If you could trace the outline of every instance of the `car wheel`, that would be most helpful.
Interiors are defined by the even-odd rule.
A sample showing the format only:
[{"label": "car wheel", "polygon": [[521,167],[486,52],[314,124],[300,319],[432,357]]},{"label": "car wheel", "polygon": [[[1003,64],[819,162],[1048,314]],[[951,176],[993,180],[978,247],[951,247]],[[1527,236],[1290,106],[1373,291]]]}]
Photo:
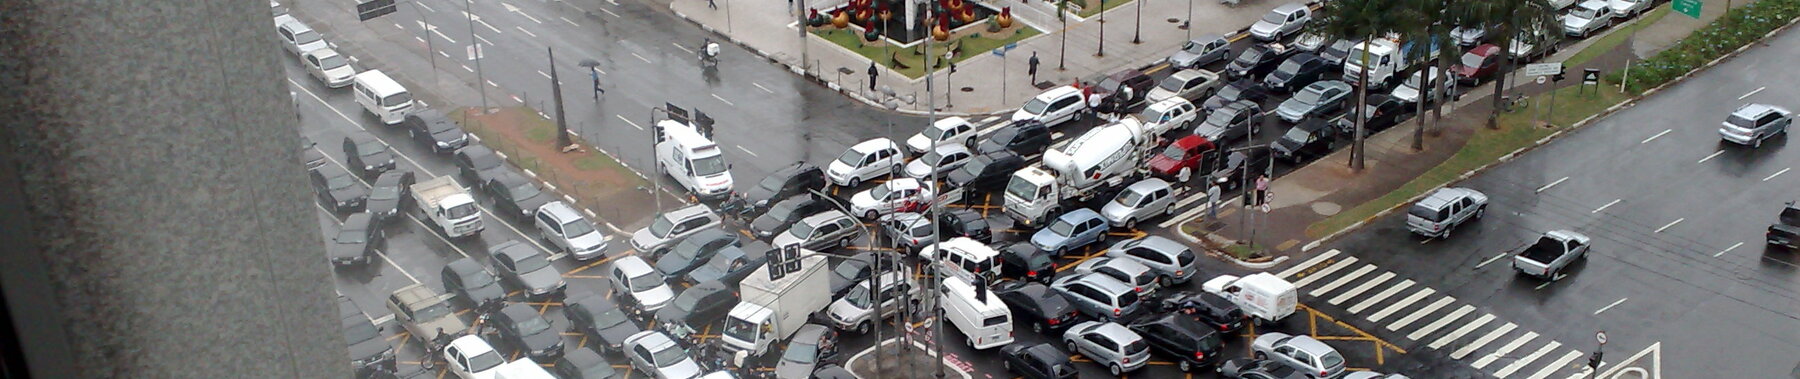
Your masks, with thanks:
[{"label": "car wheel", "polygon": [[862,183],[862,179],[859,177],[852,177],[849,181],[845,187],[852,188],[856,188]]},{"label": "car wheel", "polygon": [[1067,247],[1059,247],[1054,251],[1058,257],[1066,256],[1067,251]]},{"label": "car wheel", "polygon": [[1012,369],[1010,361],[1004,360],[1003,361],[1003,368],[1010,371]]},{"label": "car wheel", "polygon": [[870,210],[864,214],[864,218],[871,220],[873,220],[879,217],[879,212],[875,210]]},{"label": "car wheel", "polygon": [[1097,244],[1106,242],[1108,235],[1108,231],[1102,231],[1096,237],[1095,242]]},{"label": "car wheel", "polygon": [[1259,351],[1254,354],[1254,357],[1258,360],[1264,360],[1268,359],[1267,354]]},{"label": "car wheel", "polygon": [[851,238],[849,237],[843,237],[839,242],[839,248],[843,248],[851,246]]},{"label": "car wheel", "polygon": [[1159,276],[1158,281],[1159,285],[1164,288],[1172,288],[1174,284],[1172,278],[1168,276]]},{"label": "car wheel", "polygon": [[1753,138],[1751,142],[1752,149],[1753,148],[1760,148],[1760,144],[1761,144],[1764,138]]},{"label": "car wheel", "polygon": [[1120,376],[1123,372],[1122,368],[1117,364],[1110,364],[1109,367],[1109,372],[1114,376]]},{"label": "car wheel", "polygon": [[[1137,230],[1136,226],[1138,221],[1138,220],[1134,218],[1132,219],[1128,219],[1125,225],[1125,229],[1130,230]],[[1104,232],[1103,235],[1104,237]]]},{"label": "car wheel", "polygon": [[1178,363],[1178,367],[1180,371],[1185,372],[1190,372],[1192,367],[1186,360],[1183,360]]},{"label": "car wheel", "polygon": [[863,321],[856,326],[855,330],[860,334],[868,334],[871,330],[872,327],[870,321]]},{"label": "car wheel", "polygon": [[1183,167],[1177,174],[1177,181],[1183,183],[1187,183],[1192,177],[1192,169],[1187,167]]},{"label": "car wheel", "polygon": [[1039,334],[1043,334],[1044,332],[1044,325],[1041,323],[1036,323],[1032,324],[1033,331]]},{"label": "car wheel", "polygon": [[1076,344],[1073,340],[1066,340],[1065,343],[1067,349],[1069,353],[1073,354],[1078,352]]},{"label": "car wheel", "polygon": [[1474,218],[1476,219],[1480,219],[1484,216],[1486,205],[1485,205],[1478,207],[1476,213],[1474,214]]}]

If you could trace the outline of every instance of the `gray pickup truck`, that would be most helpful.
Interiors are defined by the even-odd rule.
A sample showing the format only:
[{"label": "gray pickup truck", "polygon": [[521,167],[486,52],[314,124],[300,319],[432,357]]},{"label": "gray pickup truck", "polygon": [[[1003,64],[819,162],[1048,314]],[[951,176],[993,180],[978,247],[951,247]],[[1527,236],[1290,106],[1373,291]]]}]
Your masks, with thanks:
[{"label": "gray pickup truck", "polygon": [[1777,222],[1768,227],[1766,234],[1767,245],[1787,248],[1791,250],[1800,248],[1800,207],[1797,207],[1795,202],[1788,202],[1779,215]]},{"label": "gray pickup truck", "polygon": [[1585,257],[1589,249],[1590,237],[1569,230],[1554,230],[1545,233],[1534,243],[1516,252],[1512,267],[1521,273],[1549,280],[1559,279],[1561,271],[1574,261]]}]

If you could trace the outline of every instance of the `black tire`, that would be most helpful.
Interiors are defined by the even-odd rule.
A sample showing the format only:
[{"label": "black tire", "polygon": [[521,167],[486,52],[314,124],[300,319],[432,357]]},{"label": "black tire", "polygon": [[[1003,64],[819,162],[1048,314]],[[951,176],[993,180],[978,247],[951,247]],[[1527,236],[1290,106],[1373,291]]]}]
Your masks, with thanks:
[{"label": "black tire", "polygon": [[869,321],[865,321],[858,324],[855,328],[858,334],[862,334],[867,335],[872,329],[871,323]]},{"label": "black tire", "polygon": [[1191,372],[1192,367],[1189,362],[1188,363],[1185,359],[1178,362],[1178,369],[1184,373]]},{"label": "black tire", "polygon": [[852,177],[845,187],[848,188],[852,188],[852,189],[857,187],[862,183],[862,179],[859,177]]},{"label": "black tire", "polygon": [[1073,340],[1066,340],[1065,345],[1067,349],[1070,354],[1074,354],[1078,352],[1077,347]]},{"label": "black tire", "polygon": [[1122,368],[1117,364],[1109,364],[1109,372],[1114,376],[1120,376],[1124,372]]},{"label": "black tire", "polygon": [[1267,354],[1263,352],[1256,352],[1254,355],[1255,358],[1259,360],[1264,360],[1268,359]]}]

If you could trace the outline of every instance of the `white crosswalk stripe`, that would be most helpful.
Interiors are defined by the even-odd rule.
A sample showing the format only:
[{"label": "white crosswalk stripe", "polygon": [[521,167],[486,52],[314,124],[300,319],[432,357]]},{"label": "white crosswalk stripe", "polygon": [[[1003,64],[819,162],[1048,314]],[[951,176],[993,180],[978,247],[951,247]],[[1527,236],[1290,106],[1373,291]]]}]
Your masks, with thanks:
[{"label": "white crosswalk stripe", "polygon": [[1433,288],[1421,288],[1420,290],[1376,313],[1369,316],[1368,320],[1372,322],[1379,322],[1387,316],[1405,308],[1436,292]]},{"label": "white crosswalk stripe", "polygon": [[1388,326],[1388,329],[1397,331],[1422,318],[1453,302],[1455,298],[1446,296],[1403,318]]},{"label": "white crosswalk stripe", "polygon": [[1359,295],[1396,276],[1393,272],[1385,272],[1375,277],[1362,283],[1348,291],[1328,301],[1331,305],[1338,305],[1355,296]]},{"label": "white crosswalk stripe", "polygon": [[[1475,308],[1470,305],[1463,305],[1462,307],[1443,317],[1415,331],[1407,336],[1410,339],[1417,340],[1438,330],[1448,325],[1454,321],[1473,311]],[[1492,317],[1484,314],[1483,316]]]},{"label": "white crosswalk stripe", "polygon": [[1315,296],[1320,296],[1348,283],[1376,269],[1375,265],[1364,265],[1355,270],[1323,286],[1315,288],[1310,292]]},{"label": "white crosswalk stripe", "polygon": [[1524,368],[1534,361],[1540,358],[1550,352],[1555,350],[1561,346],[1560,342],[1550,341],[1547,345],[1524,357],[1519,359],[1495,372],[1495,375],[1502,377],[1508,377],[1519,370]]},{"label": "white crosswalk stripe", "polygon": [[1472,364],[1472,368],[1482,369],[1503,357],[1505,357],[1521,346],[1529,342],[1537,337],[1537,333],[1533,332],[1527,332],[1526,334],[1508,343],[1503,345],[1497,350],[1483,357]]},{"label": "white crosswalk stripe", "polygon": [[1367,308],[1415,284],[1412,280],[1408,279],[1399,283],[1394,286],[1382,291],[1358,304],[1347,309],[1352,313],[1358,313]]},{"label": "white crosswalk stripe", "polygon": [[1501,327],[1496,329],[1485,335],[1451,353],[1450,357],[1453,359],[1461,359],[1478,349],[1516,328],[1515,324],[1509,322]]},{"label": "white crosswalk stripe", "polygon": [[1428,347],[1435,349],[1439,349],[1451,342],[1457,340],[1496,318],[1490,314],[1484,314],[1475,320],[1429,344]]},{"label": "white crosswalk stripe", "polygon": [[1547,365],[1537,372],[1527,377],[1526,379],[1541,379],[1546,378],[1560,370],[1569,367],[1567,366],[1582,355],[1582,352],[1572,350],[1561,357],[1551,362]]},{"label": "white crosswalk stripe", "polygon": [[1336,249],[1332,249],[1310,259],[1300,264],[1294,266],[1277,274],[1278,277],[1284,278],[1288,278],[1317,264],[1333,257],[1341,253],[1341,251]]},{"label": "white crosswalk stripe", "polygon": [[1303,288],[1321,278],[1326,277],[1335,272],[1349,266],[1358,260],[1354,257],[1346,257],[1346,258],[1334,264],[1307,276],[1293,283],[1296,287]]}]

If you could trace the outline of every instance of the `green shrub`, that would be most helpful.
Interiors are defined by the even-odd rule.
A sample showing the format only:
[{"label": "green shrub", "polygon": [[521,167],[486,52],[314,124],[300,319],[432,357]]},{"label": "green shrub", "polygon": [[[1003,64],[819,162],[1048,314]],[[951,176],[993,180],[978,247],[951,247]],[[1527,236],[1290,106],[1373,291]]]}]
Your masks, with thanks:
[{"label": "green shrub", "polygon": [[[1679,41],[1673,46],[1648,59],[1630,64],[1629,90],[1635,92],[1662,85],[1730,52],[1751,43],[1800,15],[1800,0],[1760,0],[1753,3],[1730,10],[1723,16]],[[1623,72],[1609,73],[1609,80],[1622,81]]]}]

